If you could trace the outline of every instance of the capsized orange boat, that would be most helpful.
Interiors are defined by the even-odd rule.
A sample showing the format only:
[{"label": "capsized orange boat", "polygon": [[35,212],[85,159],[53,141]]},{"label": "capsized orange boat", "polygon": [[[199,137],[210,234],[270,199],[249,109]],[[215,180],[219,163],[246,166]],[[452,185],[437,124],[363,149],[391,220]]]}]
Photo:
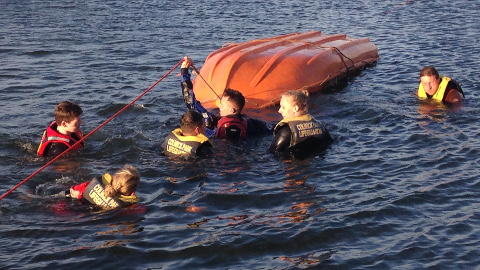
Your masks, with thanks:
[{"label": "capsized orange boat", "polygon": [[205,108],[213,108],[218,97],[222,95],[224,89],[229,88],[242,92],[246,100],[245,108],[261,108],[278,104],[281,94],[287,91],[307,89],[311,93],[318,92],[333,80],[347,76],[350,72],[361,69],[376,62],[379,58],[377,47],[367,38],[356,38],[348,37],[344,34],[323,34],[320,30],[303,33],[295,33],[274,37],[254,40],[236,44],[229,44],[213,52],[207,57],[203,66],[193,81],[196,98]]}]

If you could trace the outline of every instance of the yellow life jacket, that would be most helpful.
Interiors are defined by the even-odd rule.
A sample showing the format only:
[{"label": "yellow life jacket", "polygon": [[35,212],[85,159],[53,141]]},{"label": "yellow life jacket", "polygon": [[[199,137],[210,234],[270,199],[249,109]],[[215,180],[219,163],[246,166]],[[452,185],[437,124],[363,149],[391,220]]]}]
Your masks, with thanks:
[{"label": "yellow life jacket", "polygon": [[199,147],[204,143],[208,143],[213,146],[212,142],[204,135],[202,134],[187,136],[183,135],[180,128],[177,128],[170,133],[165,139],[162,146],[166,155],[174,156],[177,155],[195,155]]},{"label": "yellow life jacket", "polygon": [[[436,92],[431,98],[434,100],[441,102],[443,101],[446,89],[448,84],[451,80],[451,78],[444,76],[446,77],[442,77],[441,83],[440,83]],[[424,84],[420,83],[417,94],[418,97],[422,99],[425,99],[429,98],[423,87],[423,85]]]},{"label": "yellow life jacket", "polygon": [[104,193],[106,185],[110,185],[112,181],[112,177],[109,173],[105,173],[102,178],[100,183],[96,178],[91,181],[84,190],[83,197],[91,203],[97,205],[107,208],[113,208],[138,202],[139,200],[135,194],[126,196],[125,195],[117,194],[113,197],[105,197]]}]

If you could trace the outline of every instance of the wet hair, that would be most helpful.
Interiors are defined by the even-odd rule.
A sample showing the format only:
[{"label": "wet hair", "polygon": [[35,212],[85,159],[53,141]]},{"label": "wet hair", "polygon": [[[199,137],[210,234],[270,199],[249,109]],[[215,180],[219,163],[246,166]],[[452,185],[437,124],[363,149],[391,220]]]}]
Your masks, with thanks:
[{"label": "wet hair", "polygon": [[241,112],[245,104],[245,99],[242,93],[237,90],[236,90],[228,88],[223,92],[223,97],[227,97],[227,100],[233,102],[236,106],[235,110],[236,109],[240,112]]},{"label": "wet hair", "polygon": [[55,108],[55,113],[54,111],[55,119],[57,125],[60,125],[62,121],[69,122],[70,122],[81,115],[83,111],[82,110],[79,105],[76,104],[71,102],[65,101],[63,101],[58,104]]},{"label": "wet hair", "polygon": [[420,77],[427,76],[435,76],[435,78],[439,78],[440,77],[438,71],[432,66],[425,66],[420,72]]},{"label": "wet hair", "polygon": [[304,115],[308,112],[308,108],[309,92],[306,90],[299,91],[295,90],[291,90],[282,94],[282,97],[290,97],[293,104],[293,105],[297,105],[299,107],[299,111],[303,112]]},{"label": "wet hair", "polygon": [[104,193],[105,197],[111,197],[117,194],[128,196],[135,192],[139,185],[140,179],[140,175],[136,169],[133,166],[126,164],[112,176],[112,181],[110,185],[106,185]]},{"label": "wet hair", "polygon": [[183,133],[191,134],[194,133],[196,127],[200,127],[204,124],[204,120],[203,116],[199,112],[193,111],[186,111],[188,112],[184,113],[180,120],[180,127]]}]

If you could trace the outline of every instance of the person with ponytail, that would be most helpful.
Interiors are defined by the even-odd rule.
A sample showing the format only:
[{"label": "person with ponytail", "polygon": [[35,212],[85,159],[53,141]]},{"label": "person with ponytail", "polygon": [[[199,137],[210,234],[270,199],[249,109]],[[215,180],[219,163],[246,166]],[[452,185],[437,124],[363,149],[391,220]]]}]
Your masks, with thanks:
[{"label": "person with ponytail", "polygon": [[139,200],[135,193],[139,185],[140,179],[140,175],[136,169],[133,166],[126,164],[112,176],[108,173],[92,180],[78,185],[72,186],[69,190],[62,192],[62,195],[76,199],[89,202],[89,203],[100,206],[104,208],[114,208],[127,206],[138,202]]},{"label": "person with ponytail", "polygon": [[333,139],[324,125],[318,121],[308,113],[308,102],[309,94],[307,90],[301,91],[291,90],[281,95],[280,108],[278,112],[284,117],[274,128],[274,139],[269,148],[269,152],[279,154],[286,155],[290,157],[303,158],[322,150],[331,143]]}]

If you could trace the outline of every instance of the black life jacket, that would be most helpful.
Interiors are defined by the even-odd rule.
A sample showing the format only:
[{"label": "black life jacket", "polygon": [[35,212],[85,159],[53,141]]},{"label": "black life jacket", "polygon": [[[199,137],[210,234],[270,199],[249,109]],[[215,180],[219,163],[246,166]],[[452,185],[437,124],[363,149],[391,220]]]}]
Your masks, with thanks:
[{"label": "black life jacket", "polygon": [[306,114],[301,116],[285,119],[279,122],[274,129],[274,136],[279,130],[287,125],[291,132],[291,137],[289,146],[285,152],[291,154],[296,157],[301,158],[309,156],[327,147],[333,140],[325,126],[319,122],[309,114]]}]

